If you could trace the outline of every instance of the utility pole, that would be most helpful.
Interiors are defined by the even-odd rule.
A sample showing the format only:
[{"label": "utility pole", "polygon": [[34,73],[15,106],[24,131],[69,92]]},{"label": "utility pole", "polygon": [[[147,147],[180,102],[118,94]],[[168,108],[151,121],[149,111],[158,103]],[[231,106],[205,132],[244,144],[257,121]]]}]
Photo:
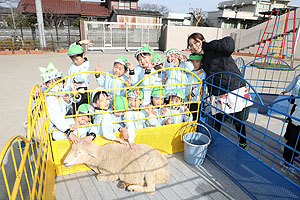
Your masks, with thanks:
[{"label": "utility pole", "polygon": [[39,34],[40,46],[41,48],[45,48],[46,46],[45,34],[44,27],[43,18],[42,7],[41,0],[35,0],[36,10],[37,19],[38,23]]}]

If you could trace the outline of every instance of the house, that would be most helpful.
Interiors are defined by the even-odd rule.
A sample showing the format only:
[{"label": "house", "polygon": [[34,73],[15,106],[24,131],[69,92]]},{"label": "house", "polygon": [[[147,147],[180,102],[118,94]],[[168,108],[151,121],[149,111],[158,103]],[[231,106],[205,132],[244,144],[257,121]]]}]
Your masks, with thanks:
[{"label": "house", "polygon": [[175,13],[168,13],[168,15],[164,17],[162,21],[163,21],[163,25],[164,24],[175,26],[190,26],[191,24],[191,18],[192,18],[191,14]]},{"label": "house", "polygon": [[[79,18],[85,18],[89,20],[98,21],[109,21],[110,15],[111,17],[111,13],[114,9],[123,10],[134,10],[138,9],[138,0],[101,0],[97,1],[81,0],[42,0],[42,6],[43,14],[64,15],[65,19],[71,20],[71,22]],[[17,9],[18,12],[29,15],[35,15],[36,11],[35,4],[35,0],[20,0]]]},{"label": "house", "polygon": [[224,1],[219,3],[217,7],[220,10],[216,11],[208,12],[208,20],[212,23],[214,27],[225,28],[229,28],[246,29],[251,27],[265,20],[264,15],[259,13],[261,13],[270,11],[274,8],[287,8],[291,0],[233,0],[229,1]]},{"label": "house", "polygon": [[136,10],[138,9],[132,10],[134,9],[128,10],[130,9],[113,9],[110,16],[110,21],[112,22],[116,22],[135,23],[154,24],[162,24],[162,16],[163,16],[160,12],[154,11]]}]

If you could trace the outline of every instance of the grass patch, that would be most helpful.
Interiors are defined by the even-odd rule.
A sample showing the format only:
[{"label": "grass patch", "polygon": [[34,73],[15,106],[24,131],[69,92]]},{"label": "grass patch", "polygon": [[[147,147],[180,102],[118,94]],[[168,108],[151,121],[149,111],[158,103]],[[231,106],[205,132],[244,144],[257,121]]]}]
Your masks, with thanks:
[{"label": "grass patch", "polygon": [[[251,64],[251,66],[253,66],[265,68],[271,68],[268,70],[273,70],[288,69],[292,69],[289,66],[284,63],[281,64],[281,61],[279,61],[278,64],[274,63],[269,63],[265,62],[267,63],[262,62],[260,63],[256,62]],[[276,60],[275,62],[277,62]]]}]

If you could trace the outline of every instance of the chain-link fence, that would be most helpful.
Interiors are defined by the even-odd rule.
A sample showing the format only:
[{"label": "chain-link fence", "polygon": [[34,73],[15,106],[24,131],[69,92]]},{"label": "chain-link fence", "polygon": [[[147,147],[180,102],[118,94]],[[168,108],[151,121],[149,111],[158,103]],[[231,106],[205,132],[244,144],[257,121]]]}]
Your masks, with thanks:
[{"label": "chain-link fence", "polygon": [[[34,27],[28,27],[24,28],[18,28],[15,30],[12,28],[0,28],[0,50],[17,50],[24,49],[22,50],[38,49],[40,48],[39,37],[39,33],[38,28]],[[80,39],[80,33],[79,28],[75,28],[67,26],[65,27],[60,27],[56,29],[55,27],[45,27],[46,47],[51,50],[55,51],[57,49],[63,48],[67,48],[72,43]]]},{"label": "chain-link fence", "polygon": [[136,49],[144,45],[150,45],[155,49],[159,49],[159,43],[161,35],[161,30],[162,24],[142,24],[128,23],[106,22],[88,22],[84,21],[84,28],[86,39],[93,41],[94,45],[86,50],[93,50],[116,49]]}]

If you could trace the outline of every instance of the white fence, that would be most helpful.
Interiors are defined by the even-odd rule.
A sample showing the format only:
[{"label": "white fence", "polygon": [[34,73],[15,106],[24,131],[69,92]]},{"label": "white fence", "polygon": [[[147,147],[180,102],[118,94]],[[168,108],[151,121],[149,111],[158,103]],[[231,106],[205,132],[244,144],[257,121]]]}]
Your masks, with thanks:
[{"label": "white fence", "polygon": [[110,49],[125,49],[127,50],[132,49],[136,49],[144,45],[150,45],[155,49],[159,49],[159,43],[161,35],[161,28],[162,24],[143,24],[129,23],[107,22],[94,22],[90,21],[90,22],[85,21],[84,24],[85,39],[91,40],[94,44],[93,46],[87,47],[87,51]]}]

